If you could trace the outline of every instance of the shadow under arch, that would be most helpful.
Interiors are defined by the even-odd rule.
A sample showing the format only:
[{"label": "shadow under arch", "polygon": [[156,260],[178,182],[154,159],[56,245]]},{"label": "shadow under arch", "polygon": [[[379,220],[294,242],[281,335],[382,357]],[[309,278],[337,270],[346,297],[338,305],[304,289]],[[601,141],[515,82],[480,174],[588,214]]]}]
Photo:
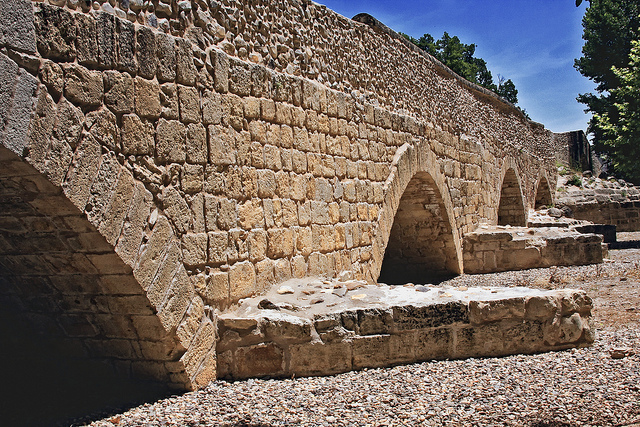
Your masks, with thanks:
[{"label": "shadow under arch", "polygon": [[517,167],[512,159],[508,159],[503,167],[502,181],[497,216],[497,225],[504,226],[508,225],[515,226],[526,226],[527,216],[523,198],[519,176],[517,172]]},{"label": "shadow under arch", "polygon": [[534,205],[534,209],[538,209],[554,205],[553,193],[551,191],[548,179],[544,171],[539,177],[536,189],[535,196]]},{"label": "shadow under arch", "polygon": [[[173,379],[165,366],[180,366],[184,351],[174,331],[165,331],[145,291],[133,276],[131,268],[122,261],[105,239],[63,192],[32,166],[0,144],[0,340],[3,344],[0,361],[7,368],[1,391],[0,419],[7,425],[59,425],[78,418],[87,419],[160,398],[174,391],[166,385]],[[186,375],[176,369],[175,377],[187,381]]]},{"label": "shadow under arch", "polygon": [[374,243],[373,272],[379,281],[390,284],[398,284],[410,282],[419,283],[432,283],[462,272],[461,259],[461,244],[453,214],[453,205],[444,178],[441,173],[435,156],[425,141],[413,147],[407,144],[399,149],[393,162],[391,172],[385,184],[385,197],[379,220],[379,226]]}]

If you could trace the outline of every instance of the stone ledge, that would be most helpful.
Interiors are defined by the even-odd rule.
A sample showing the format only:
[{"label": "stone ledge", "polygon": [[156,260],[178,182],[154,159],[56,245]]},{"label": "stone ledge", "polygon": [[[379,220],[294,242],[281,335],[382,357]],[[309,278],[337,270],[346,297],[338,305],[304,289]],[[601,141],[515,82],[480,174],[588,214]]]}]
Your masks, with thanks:
[{"label": "stone ledge", "polygon": [[[288,292],[278,296],[272,291],[265,296],[241,300],[239,308],[221,314],[218,320],[219,336],[217,344],[218,378],[237,379],[256,377],[279,377],[327,375],[351,370],[441,359],[501,356],[519,353],[534,353],[591,345],[595,334],[590,324],[592,301],[584,292],[579,290],[542,291],[525,288],[461,288],[410,285],[406,286],[366,285],[348,290],[348,282],[299,280],[289,282],[278,289]],[[326,295],[331,302],[313,302],[315,294]]]}]

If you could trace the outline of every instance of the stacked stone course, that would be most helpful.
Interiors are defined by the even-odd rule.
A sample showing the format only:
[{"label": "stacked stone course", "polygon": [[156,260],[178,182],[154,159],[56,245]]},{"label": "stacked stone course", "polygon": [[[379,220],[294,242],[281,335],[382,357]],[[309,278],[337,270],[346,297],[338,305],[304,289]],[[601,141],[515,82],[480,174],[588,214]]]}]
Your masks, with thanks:
[{"label": "stacked stone course", "polygon": [[[424,227],[445,231],[446,239],[421,248],[422,253],[435,249],[438,268],[462,273],[462,237],[482,222],[497,222],[503,181],[517,175],[520,189],[511,196],[523,207],[532,207],[541,176],[555,177],[550,133],[494,98],[489,102],[428,56],[411,49],[393,37],[347,19],[309,1],[244,4],[207,1],[14,1],[0,5],[0,114],[3,170],[21,169],[4,175],[2,181],[22,183],[24,177],[42,174],[51,187],[35,198],[20,201],[34,218],[73,217],[75,222],[62,227],[75,236],[89,233],[102,261],[89,262],[102,275],[114,268],[128,278],[126,292],[147,297],[145,308],[125,303],[121,318],[131,321],[142,312],[155,314],[168,343],[159,356],[108,353],[109,340],[122,339],[131,347],[141,335],[126,337],[126,327],[109,337],[101,319],[88,308],[83,318],[101,339],[80,341],[92,353],[129,367],[136,361],[153,360],[155,371],[144,365],[149,375],[182,387],[199,387],[216,376],[215,311],[287,279],[352,270],[356,278],[373,282],[378,278],[396,212],[414,175],[423,174],[435,223],[423,219]],[[0,247],[3,260],[29,253],[11,244],[28,224],[24,218],[19,229],[4,227]],[[27,273],[7,261],[1,273],[14,282]],[[43,253],[74,254],[76,248],[66,245]],[[123,302],[122,294],[103,291],[109,301]],[[8,198],[19,192],[10,184],[2,191]],[[15,212],[7,209],[2,221],[11,222]],[[40,312],[28,303],[26,313]],[[48,202],[65,213],[51,212]],[[58,266],[46,274],[59,275]]]}]

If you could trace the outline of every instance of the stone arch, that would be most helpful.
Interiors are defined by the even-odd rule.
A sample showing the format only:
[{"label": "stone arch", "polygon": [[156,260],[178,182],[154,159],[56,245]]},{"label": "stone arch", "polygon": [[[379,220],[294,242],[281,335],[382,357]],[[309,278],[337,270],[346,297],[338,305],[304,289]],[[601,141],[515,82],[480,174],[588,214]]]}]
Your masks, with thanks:
[{"label": "stone arch", "polygon": [[[58,357],[73,360],[92,360],[109,365],[126,377],[150,379],[182,389],[192,387],[182,359],[186,350],[174,328],[168,328],[142,286],[133,274],[133,269],[116,253],[106,237],[108,228],[101,233],[72,202],[60,187],[55,186],[34,168],[6,148],[0,145],[0,196],[2,208],[0,214],[0,309],[5,316],[21,326],[18,330],[52,348],[59,349]],[[144,190],[131,181],[133,202],[144,197]],[[103,223],[112,221],[113,217],[104,216]]]},{"label": "stone arch", "polygon": [[540,176],[536,187],[534,203],[534,209],[539,209],[544,207],[553,205],[554,201],[553,196],[546,173],[543,172]]},{"label": "stone arch", "polygon": [[517,172],[517,167],[514,161],[506,161],[503,170],[497,218],[497,224],[503,226],[507,225],[516,226],[526,226],[526,213],[519,176]]},{"label": "stone arch", "polygon": [[[417,282],[431,279],[444,274],[458,274],[462,271],[461,262],[461,246],[457,228],[452,214],[453,206],[444,178],[441,173],[434,154],[425,141],[413,147],[406,144],[398,150],[388,179],[385,184],[385,198],[379,219],[379,226],[374,243],[373,274],[391,283],[399,283],[409,281]],[[402,241],[409,235],[415,236],[410,245],[402,245]],[[400,266],[405,273],[401,275],[393,274],[393,270]],[[424,245],[415,244],[421,239]]]}]

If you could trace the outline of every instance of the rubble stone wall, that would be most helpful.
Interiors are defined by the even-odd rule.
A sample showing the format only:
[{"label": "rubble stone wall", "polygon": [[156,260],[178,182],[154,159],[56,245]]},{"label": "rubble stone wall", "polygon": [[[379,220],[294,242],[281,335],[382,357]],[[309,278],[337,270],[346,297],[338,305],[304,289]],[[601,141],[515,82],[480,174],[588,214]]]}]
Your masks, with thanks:
[{"label": "rubble stone wall", "polygon": [[[517,175],[523,209],[534,205],[536,184],[543,174],[555,182],[552,134],[494,95],[459,78],[428,55],[406,44],[399,35],[347,19],[309,1],[239,3],[228,1],[97,1],[91,2],[14,0],[0,3],[0,141],[9,153],[3,153],[3,166],[23,162],[36,170],[74,206],[72,216],[85,218],[70,229],[70,233],[100,233],[118,270],[135,278],[126,292],[146,296],[173,347],[164,350],[160,378],[184,369],[190,387],[196,387],[215,375],[213,310],[263,290],[275,282],[308,275],[333,276],[346,269],[371,282],[378,278],[394,219],[406,187],[417,173],[428,174],[441,216],[426,226],[452,233],[441,242],[443,253],[456,255],[446,269],[462,272],[461,238],[481,222],[496,223],[507,168]],[[5,260],[22,253],[9,244],[2,246],[2,276],[16,281],[24,272]],[[67,215],[42,211],[29,200],[34,216],[58,217]],[[132,305],[125,314],[128,320],[149,310]],[[18,239],[21,234],[8,227],[1,232],[4,240]],[[132,356],[103,354],[108,358],[132,362]],[[68,204],[52,200],[51,206],[65,212]],[[124,328],[118,334],[131,345],[132,338]],[[66,256],[73,258],[76,248],[65,245]],[[23,178],[3,175],[3,184]],[[87,314],[84,321],[100,323],[95,316]],[[415,224],[428,222],[422,214]]]}]

